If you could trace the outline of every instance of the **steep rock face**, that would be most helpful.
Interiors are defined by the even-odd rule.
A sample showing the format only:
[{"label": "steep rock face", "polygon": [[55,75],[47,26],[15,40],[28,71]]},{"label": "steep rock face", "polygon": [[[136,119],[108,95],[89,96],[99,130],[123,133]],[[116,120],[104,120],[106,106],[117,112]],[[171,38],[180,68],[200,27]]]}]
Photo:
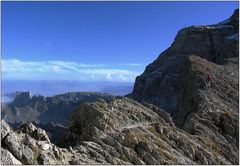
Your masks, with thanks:
[{"label": "steep rock face", "polygon": [[[143,103],[146,102],[151,103],[163,109],[171,114],[177,126],[194,137],[201,138],[201,147],[209,150],[213,154],[208,154],[213,158],[217,155],[223,157],[227,161],[233,164],[238,164],[239,146],[239,91],[239,54],[238,49],[239,35],[238,28],[239,26],[238,13],[237,9],[230,18],[223,22],[214,25],[204,26],[194,26],[182,29],[178,33],[171,47],[165,51],[151,64],[147,66],[143,74],[137,77],[133,92],[127,96]],[[206,154],[202,153],[195,153],[201,161],[208,161],[205,163],[222,163],[219,160],[209,161],[203,158]],[[214,79],[209,90],[206,85],[208,75],[213,75]]]},{"label": "steep rock face", "polygon": [[30,92],[16,92],[16,95],[14,101],[13,100],[12,104],[18,107],[26,105],[30,103],[30,100],[32,97]]},{"label": "steep rock face", "polygon": [[[180,88],[179,109],[177,121],[178,126],[182,127],[189,113],[197,112],[206,108],[210,110],[214,113],[218,112],[223,111],[227,114],[235,114],[233,117],[237,118],[239,112],[238,110],[239,102],[238,104],[239,95],[238,91],[239,85],[238,57],[234,58],[231,58],[231,61],[225,65],[218,65],[197,56],[188,56],[185,60],[181,67],[180,82]],[[209,74],[214,76],[214,79],[209,89],[206,88],[207,77]],[[229,67],[226,66],[229,65]]]},{"label": "steep rock face", "polygon": [[196,55],[213,62],[219,64],[226,64],[229,58],[238,57],[238,47],[239,49],[238,40],[239,33],[238,30],[238,10],[235,10],[234,14],[230,18],[223,22],[214,25],[202,26],[194,26],[186,28],[180,30],[175,38],[173,43],[170,48],[169,48],[159,55],[159,56],[154,62],[147,66],[143,74],[137,77],[135,82],[134,89],[132,93],[127,96],[141,102],[148,102],[158,106],[162,108],[166,111],[172,114],[172,117],[176,120],[179,102],[180,88],[179,81],[180,83],[180,67],[183,62],[185,57],[192,55]]},{"label": "steep rock face", "polygon": [[[228,68],[226,70],[225,65],[218,65],[197,56],[188,56],[186,59],[181,68],[180,94],[178,118],[177,125],[190,134],[197,135],[209,141],[209,145],[204,146],[210,146],[214,149],[218,149],[217,153],[221,156],[223,156],[232,163],[238,164],[239,148],[239,107],[239,91],[238,93],[239,85],[238,77],[239,73],[238,68],[238,64],[231,63],[230,65],[232,69]],[[210,89],[207,89],[205,83],[208,74],[212,74],[215,78],[210,87]],[[231,60],[237,62],[239,58],[234,58]]]}]

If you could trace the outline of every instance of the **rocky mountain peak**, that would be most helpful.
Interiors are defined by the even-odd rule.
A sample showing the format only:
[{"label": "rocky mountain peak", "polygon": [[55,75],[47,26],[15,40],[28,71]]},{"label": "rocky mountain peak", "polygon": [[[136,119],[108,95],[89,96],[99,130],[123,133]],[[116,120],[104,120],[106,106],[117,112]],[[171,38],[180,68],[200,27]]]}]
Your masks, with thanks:
[{"label": "rocky mountain peak", "polygon": [[32,97],[31,92],[27,91],[28,92],[17,92],[15,98],[12,103],[12,104],[16,106],[20,106],[25,105],[29,103],[31,98]]},{"label": "rocky mountain peak", "polygon": [[159,57],[152,63],[147,66],[143,74],[137,77],[135,82],[133,92],[127,96],[141,102],[148,102],[158,106],[171,114],[174,120],[177,121],[177,113],[179,109],[180,82],[181,66],[185,58],[194,55],[198,56],[219,65],[223,65],[227,68],[235,68],[228,65],[230,63],[237,67],[238,64],[232,62],[238,62],[239,36],[238,27],[237,29],[238,22],[237,20],[238,10],[235,10],[233,16],[223,22],[216,24],[204,26],[193,26],[185,28],[179,31],[172,44],[169,48],[159,55]]},{"label": "rocky mountain peak", "polygon": [[232,24],[233,25],[238,28],[236,29],[238,29],[239,25],[239,9],[236,9],[233,14],[230,18],[230,21]]}]

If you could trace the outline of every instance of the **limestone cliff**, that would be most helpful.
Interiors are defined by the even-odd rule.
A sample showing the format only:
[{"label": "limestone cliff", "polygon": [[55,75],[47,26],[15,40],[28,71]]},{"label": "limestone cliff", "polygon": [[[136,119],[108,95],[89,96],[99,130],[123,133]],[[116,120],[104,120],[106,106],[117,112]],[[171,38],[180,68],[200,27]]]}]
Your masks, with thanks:
[{"label": "limestone cliff", "polygon": [[238,8],[232,16],[228,19],[224,21],[217,24],[204,26],[193,26],[185,28],[179,31],[172,44],[169,48],[159,55],[159,57],[152,63],[147,66],[143,74],[137,77],[135,82],[134,89],[132,93],[127,96],[141,102],[147,102],[151,103],[160,107],[166,111],[172,114],[175,121],[179,107],[179,100],[181,93],[181,88],[179,83],[181,79],[180,76],[181,73],[180,68],[185,58],[192,55],[195,55],[220,65],[226,65],[231,58],[238,58],[239,41],[238,36],[239,36],[238,27],[239,23],[238,16]]}]

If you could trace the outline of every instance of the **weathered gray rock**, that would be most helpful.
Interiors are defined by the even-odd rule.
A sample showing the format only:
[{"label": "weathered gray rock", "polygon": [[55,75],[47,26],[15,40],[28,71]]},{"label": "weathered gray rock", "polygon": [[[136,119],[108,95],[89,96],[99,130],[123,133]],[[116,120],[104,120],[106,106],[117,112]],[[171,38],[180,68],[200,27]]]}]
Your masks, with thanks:
[{"label": "weathered gray rock", "polygon": [[37,140],[45,141],[50,142],[50,140],[45,130],[41,129],[42,128],[37,128],[37,130],[34,130],[32,134],[31,132],[31,136]]},{"label": "weathered gray rock", "polygon": [[51,146],[48,144],[42,144],[40,145],[42,150],[46,151],[46,150],[50,149]]},{"label": "weathered gray rock", "polygon": [[6,165],[21,165],[22,163],[13,156],[8,150],[1,148],[1,164]]},{"label": "weathered gray rock", "polygon": [[1,140],[9,133],[11,132],[11,127],[3,120],[1,120]]},{"label": "weathered gray rock", "polygon": [[[206,128],[197,135],[193,135],[175,127],[167,113],[162,113],[161,110],[151,106],[146,107],[132,100],[123,97],[121,98],[117,98],[103,105],[99,102],[92,103],[78,108],[72,115],[71,124],[76,124],[70,126],[66,139],[67,140],[75,140],[71,145],[76,148],[75,156],[78,152],[88,154],[88,161],[96,160],[98,157],[101,163],[121,164],[121,163],[142,164],[198,164],[235,163],[236,157],[234,153],[231,160],[225,154],[220,157],[217,154],[219,149],[227,151],[228,146],[224,148],[220,146],[216,140],[215,141],[208,137],[207,131],[208,132],[214,133]],[[89,119],[96,119],[93,126],[90,127],[88,131],[92,131],[91,127],[103,131],[98,134],[95,132],[91,135],[92,137],[82,137],[81,134],[87,134],[79,131],[86,131],[87,124],[83,125],[82,120],[83,115],[86,115],[90,111],[92,116],[94,116],[94,112],[102,118],[86,118]],[[204,147],[209,154],[206,154],[200,151],[198,147]],[[106,125],[105,131],[98,128],[101,123]],[[114,125],[111,125],[111,119],[114,119]],[[126,121],[121,121],[122,115]],[[137,118],[132,118],[133,114]],[[138,110],[140,112],[135,112],[134,110]],[[77,135],[73,138],[71,136],[73,135]],[[108,111],[111,106],[112,110]],[[145,118],[141,118],[142,115]],[[209,144],[211,141],[211,147]]]},{"label": "weathered gray rock", "polygon": [[[81,105],[74,113],[71,117],[70,122],[70,126],[69,130],[66,134],[66,140],[69,140],[69,142],[85,140],[90,140],[94,137],[99,137],[105,133],[121,130],[128,126],[132,126],[140,124],[146,124],[158,122],[161,118],[163,122],[165,117],[159,117],[157,113],[148,108],[143,106],[135,101],[124,98],[117,98],[117,99],[110,101],[108,104],[100,102],[96,102],[88,104]],[[110,107],[113,110],[109,110]],[[170,123],[169,121],[165,123]]]},{"label": "weathered gray rock", "polygon": [[81,165],[82,162],[78,160],[80,159],[75,158],[70,161],[68,162],[72,165]]},{"label": "weathered gray rock", "polygon": [[22,142],[23,144],[30,147],[33,151],[37,151],[38,147],[36,140],[31,137],[29,137],[31,136],[27,134],[23,137],[25,137],[23,141]]},{"label": "weathered gray rock", "polygon": [[25,164],[33,164],[33,153],[31,149],[27,146],[22,145],[21,141],[15,133],[10,133],[5,137],[4,142],[9,149],[11,153],[15,156],[21,161]]},{"label": "weathered gray rock", "polygon": [[20,129],[19,129],[20,131],[29,135],[33,138],[39,141],[46,141],[50,143],[50,140],[45,130],[42,129],[37,127],[31,123],[24,123],[20,125]]},{"label": "weathered gray rock", "polygon": [[27,146],[23,146],[22,149],[22,156],[21,157],[25,164],[34,164],[34,154],[32,150]]},{"label": "weathered gray rock", "polygon": [[[63,162],[63,155],[59,148],[54,145],[52,147],[52,145],[47,136],[45,131],[39,128],[38,128],[31,123],[27,123],[29,124],[23,124],[16,132],[12,131],[7,134],[2,140],[2,146],[6,147],[12,155],[16,157],[17,160],[21,161],[22,164],[29,164],[27,165],[36,164],[64,164],[62,163],[68,164],[68,162]],[[7,126],[7,123],[3,125]],[[9,160],[13,160],[10,157]],[[9,155],[6,156],[9,157]],[[6,151],[5,154],[7,153]]]},{"label": "weathered gray rock", "polygon": [[22,157],[22,148],[19,143],[18,139],[15,133],[10,133],[12,134],[9,134],[5,137],[4,142],[9,149],[10,149],[11,153],[19,159],[23,158]]},{"label": "weathered gray rock", "polygon": [[62,153],[56,146],[51,147],[53,148],[53,151],[56,158],[61,159],[63,158]]},{"label": "weathered gray rock", "polygon": [[23,123],[22,125],[21,123],[20,130],[25,133],[30,134],[36,130],[37,130],[37,127],[35,126],[31,123]]}]

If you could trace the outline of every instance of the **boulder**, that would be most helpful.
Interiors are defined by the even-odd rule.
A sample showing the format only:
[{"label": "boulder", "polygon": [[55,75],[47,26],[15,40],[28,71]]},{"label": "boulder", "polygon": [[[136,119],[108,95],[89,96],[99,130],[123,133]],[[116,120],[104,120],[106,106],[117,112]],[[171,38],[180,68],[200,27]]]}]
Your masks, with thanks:
[{"label": "boulder", "polygon": [[40,148],[44,151],[48,150],[51,146],[48,144],[42,144],[41,143]]},{"label": "boulder", "polygon": [[21,165],[22,163],[11,154],[8,150],[1,148],[1,164],[6,165]]},{"label": "boulder", "polygon": [[31,123],[24,123],[20,125],[20,129],[23,133],[32,134],[32,132],[33,132],[38,129],[37,128],[36,126],[35,126]]},{"label": "boulder", "polygon": [[20,144],[19,145],[19,141],[15,133],[10,133],[12,134],[9,134],[5,137],[4,142],[9,149],[11,153],[19,159],[23,158],[22,157],[22,148]]},{"label": "boulder", "polygon": [[27,146],[23,145],[18,137],[15,133],[10,133],[12,134],[9,134],[5,137],[4,142],[9,149],[12,154],[24,164],[33,164],[33,153],[31,149]]},{"label": "boulder", "polygon": [[11,132],[11,127],[3,120],[1,120],[1,141],[5,136],[6,138],[7,134]]},{"label": "boulder", "polygon": [[45,141],[50,142],[50,140],[45,130],[41,129],[42,128],[37,128],[37,130],[33,130],[35,131],[30,135],[37,140]]}]

